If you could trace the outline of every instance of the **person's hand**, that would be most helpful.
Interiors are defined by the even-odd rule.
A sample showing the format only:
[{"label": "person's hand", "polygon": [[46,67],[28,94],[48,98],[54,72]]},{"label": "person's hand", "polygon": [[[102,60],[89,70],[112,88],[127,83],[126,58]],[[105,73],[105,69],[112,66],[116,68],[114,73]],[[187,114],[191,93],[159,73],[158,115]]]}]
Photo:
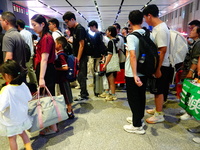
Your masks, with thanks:
[{"label": "person's hand", "polygon": [[41,87],[45,87],[45,80],[42,78],[40,78],[39,81],[39,86]]},{"label": "person's hand", "polygon": [[139,77],[137,76],[134,77],[134,78],[136,85],[140,87],[140,86],[144,85],[143,84]]},{"label": "person's hand", "polygon": [[106,71],[106,65],[104,64],[102,68],[103,71]]},{"label": "person's hand", "polygon": [[160,72],[160,68],[158,71],[158,68],[153,76],[156,78],[160,78],[162,75],[161,70]]},{"label": "person's hand", "polygon": [[189,71],[187,75],[186,74],[186,78],[191,79],[193,78],[193,72]]}]

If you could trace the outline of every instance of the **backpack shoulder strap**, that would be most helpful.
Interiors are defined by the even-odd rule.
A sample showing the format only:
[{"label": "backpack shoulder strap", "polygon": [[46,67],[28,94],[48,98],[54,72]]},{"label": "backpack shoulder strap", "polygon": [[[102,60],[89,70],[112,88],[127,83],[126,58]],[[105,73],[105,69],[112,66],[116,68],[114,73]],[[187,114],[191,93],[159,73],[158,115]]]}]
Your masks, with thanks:
[{"label": "backpack shoulder strap", "polygon": [[58,56],[63,55],[67,57],[67,54],[63,53],[59,53]]},{"label": "backpack shoulder strap", "polygon": [[63,36],[59,30],[54,31],[57,32],[59,34],[61,35],[59,36]]}]

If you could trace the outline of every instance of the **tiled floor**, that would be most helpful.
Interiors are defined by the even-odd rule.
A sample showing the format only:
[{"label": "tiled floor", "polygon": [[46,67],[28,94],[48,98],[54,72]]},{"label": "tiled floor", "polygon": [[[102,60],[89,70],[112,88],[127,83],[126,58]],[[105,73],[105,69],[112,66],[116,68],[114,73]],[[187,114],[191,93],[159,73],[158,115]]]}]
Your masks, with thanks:
[{"label": "tiled floor", "polygon": [[[185,129],[189,127],[197,126],[199,123],[193,119],[193,120],[184,121],[180,121],[179,117],[181,108],[178,105],[178,100],[176,100],[174,95],[169,95],[169,100],[164,110],[165,116],[166,121],[162,123],[152,125],[146,123],[146,135],[141,135],[131,134],[124,131],[122,127],[127,124],[126,117],[131,116],[131,114],[126,98],[126,91],[116,91],[119,98],[118,100],[111,102],[107,102],[100,98],[93,96],[93,87],[88,87],[90,95],[90,99],[86,102],[77,103],[73,103],[74,110],[76,117],[72,120],[67,120],[63,122],[59,123],[60,132],[55,135],[44,137],[38,136],[38,132],[33,133],[29,134],[31,138],[32,145],[35,150],[105,150],[200,150],[200,144],[197,144],[192,141],[193,136],[200,137],[200,134],[191,134]],[[7,139],[4,137],[0,137],[0,150],[5,150],[9,149]],[[147,99],[146,108],[152,108],[154,103],[153,99],[153,95],[147,93]],[[22,149],[23,147],[22,140],[18,137],[19,148]],[[76,96],[79,94],[79,90],[73,88],[73,95]],[[150,116],[149,114],[145,114],[145,118],[144,119]],[[91,83],[90,79],[87,84]]]}]

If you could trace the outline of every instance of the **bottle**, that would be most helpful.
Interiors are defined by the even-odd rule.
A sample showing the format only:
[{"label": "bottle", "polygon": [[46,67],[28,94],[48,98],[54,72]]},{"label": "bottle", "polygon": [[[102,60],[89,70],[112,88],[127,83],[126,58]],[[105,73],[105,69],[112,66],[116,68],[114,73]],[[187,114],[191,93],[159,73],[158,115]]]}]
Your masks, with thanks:
[{"label": "bottle", "polygon": [[141,59],[140,57],[139,63],[144,63],[146,54],[142,54]]}]

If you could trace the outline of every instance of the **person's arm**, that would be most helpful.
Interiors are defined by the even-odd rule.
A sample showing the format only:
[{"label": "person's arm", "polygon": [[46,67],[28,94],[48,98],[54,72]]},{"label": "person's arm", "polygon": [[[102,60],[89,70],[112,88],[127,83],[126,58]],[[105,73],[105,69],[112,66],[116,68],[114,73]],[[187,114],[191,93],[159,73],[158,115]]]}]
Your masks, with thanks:
[{"label": "person's arm", "polygon": [[56,70],[61,71],[66,71],[70,68],[67,66],[63,66],[59,68],[56,68]]},{"label": "person's arm", "polygon": [[13,58],[13,52],[5,52],[5,56],[4,61],[8,60],[8,59],[12,60]]},{"label": "person's arm", "polygon": [[4,51],[4,61],[9,60],[7,59],[11,59],[12,61],[13,57],[13,53],[14,43],[12,40],[12,38],[8,37],[5,35],[3,39],[2,48],[3,53]]},{"label": "person's arm", "polygon": [[83,53],[84,45],[85,41],[84,40],[80,40],[79,43],[79,48],[77,58],[78,62],[79,62]]},{"label": "person's arm", "polygon": [[158,48],[159,53],[160,51],[159,57],[159,61],[157,69],[155,73],[155,77],[158,78],[160,78],[162,75],[161,70],[160,70],[165,56],[166,50],[167,52],[167,47],[162,47]]},{"label": "person's arm", "polygon": [[9,96],[7,90],[4,90],[5,87],[3,87],[0,93],[1,93],[0,96],[0,112],[3,111],[8,107],[9,107],[9,102],[10,94]]},{"label": "person's arm", "polygon": [[108,43],[108,47],[107,51],[108,49],[108,54],[105,59],[105,62],[102,68],[103,71],[106,71],[106,67],[110,61],[112,57],[113,51],[113,43],[114,42],[110,41]]},{"label": "person's arm", "polygon": [[112,57],[112,54],[108,54],[106,57],[106,61],[103,66],[102,69],[104,71],[106,71],[106,67],[110,61]]},{"label": "person's arm", "polygon": [[[193,75],[197,67],[197,64],[192,64],[190,67],[188,74],[187,73],[186,78],[193,78]],[[198,64],[199,66],[199,61]],[[197,72],[199,73],[199,71]],[[199,69],[198,68],[198,70],[199,70]],[[198,75],[199,75],[200,74],[198,74]]]},{"label": "person's arm", "polygon": [[44,77],[46,73],[47,65],[49,54],[50,53],[42,53],[41,57],[40,68],[39,82],[39,86],[44,87],[45,86],[45,82]]},{"label": "person's arm", "polygon": [[200,76],[200,56],[198,59],[197,70],[198,76]]},{"label": "person's arm", "polygon": [[143,84],[140,79],[137,75],[137,60],[135,50],[131,50],[129,51],[130,53],[130,61],[131,67],[134,77],[135,82],[138,86],[142,86]]}]

